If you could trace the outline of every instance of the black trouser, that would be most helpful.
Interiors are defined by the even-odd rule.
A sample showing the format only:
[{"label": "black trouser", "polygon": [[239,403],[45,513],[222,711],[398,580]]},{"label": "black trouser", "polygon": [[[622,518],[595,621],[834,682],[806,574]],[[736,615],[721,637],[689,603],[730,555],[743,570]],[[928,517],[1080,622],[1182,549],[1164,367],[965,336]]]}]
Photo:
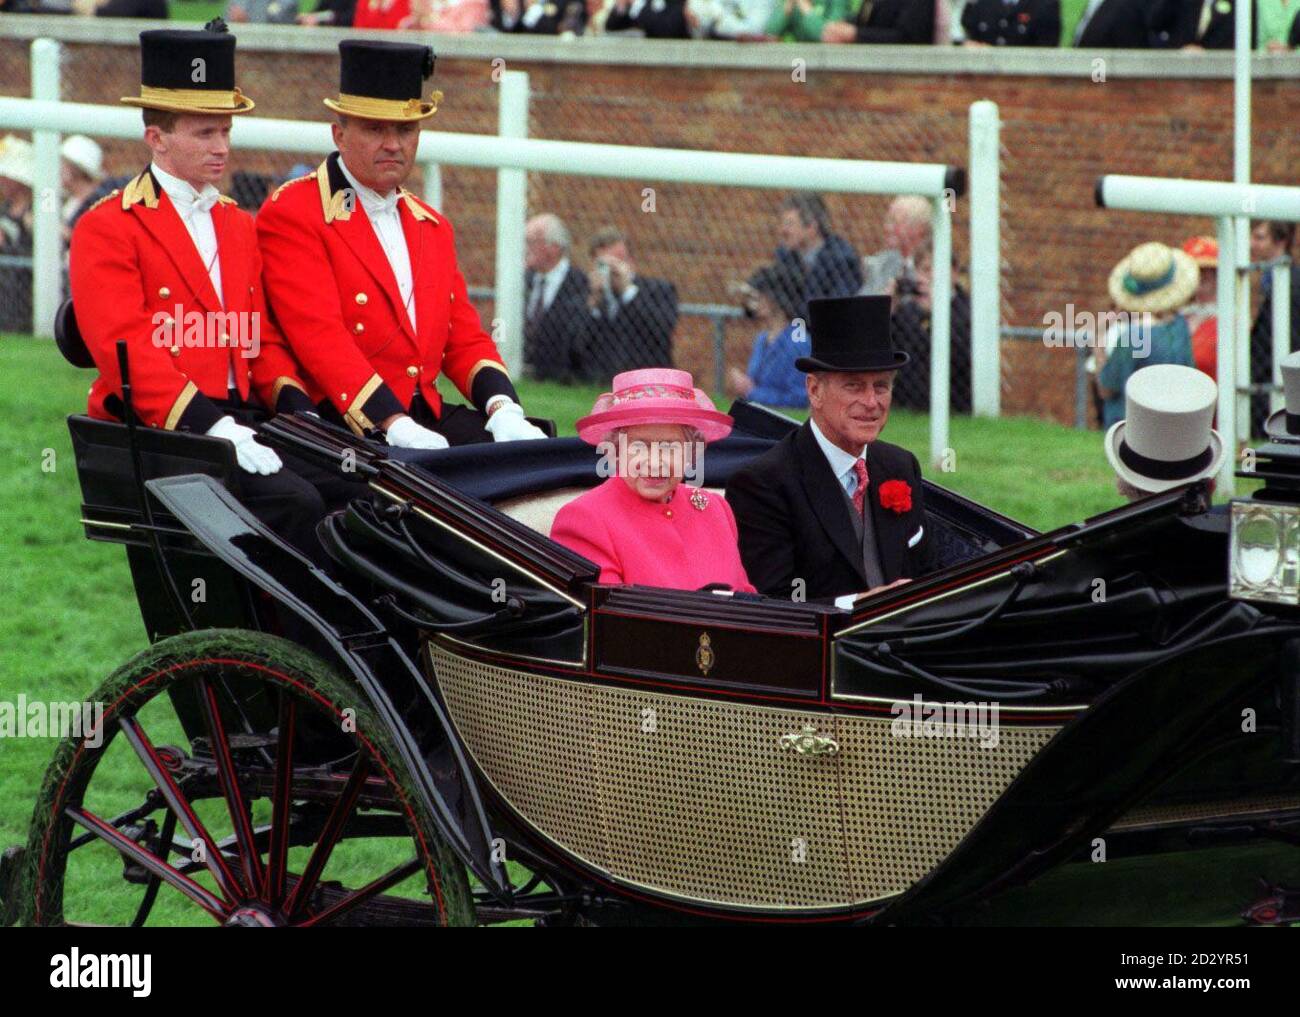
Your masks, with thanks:
[{"label": "black trouser", "polygon": [[493,436],[484,428],[488,417],[483,413],[462,404],[443,404],[441,417],[435,416],[421,393],[417,392],[414,396],[408,413],[418,423],[442,435],[453,446],[494,441]]},{"label": "black trouser", "polygon": [[[451,446],[490,442],[494,440],[492,436],[485,428],[487,418],[484,413],[461,404],[443,404],[441,417],[435,415],[420,392],[416,392],[407,413],[417,423],[442,435]],[[327,402],[322,402],[318,408],[321,418],[345,427],[345,421],[335,408]]]},{"label": "black trouser", "polygon": [[[239,468],[236,477],[236,497],[260,520],[274,532],[322,567],[328,560],[316,534],[316,526],[327,513],[343,507],[354,498],[366,496],[370,490],[364,482],[319,465],[291,452],[275,449],[284,466],[272,475],[254,474]],[[242,402],[226,401],[217,403],[221,409],[246,426],[255,427],[269,418],[264,410]]]}]

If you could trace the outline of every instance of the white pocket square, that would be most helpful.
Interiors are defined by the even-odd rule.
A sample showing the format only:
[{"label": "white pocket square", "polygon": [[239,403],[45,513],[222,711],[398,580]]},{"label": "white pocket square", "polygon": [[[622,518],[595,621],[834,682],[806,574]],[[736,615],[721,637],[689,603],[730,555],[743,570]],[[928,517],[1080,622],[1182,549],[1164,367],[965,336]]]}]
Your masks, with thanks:
[{"label": "white pocket square", "polygon": [[910,548],[915,547],[920,541],[924,532],[924,528],[922,524],[918,529],[914,535],[908,540],[907,545]]}]

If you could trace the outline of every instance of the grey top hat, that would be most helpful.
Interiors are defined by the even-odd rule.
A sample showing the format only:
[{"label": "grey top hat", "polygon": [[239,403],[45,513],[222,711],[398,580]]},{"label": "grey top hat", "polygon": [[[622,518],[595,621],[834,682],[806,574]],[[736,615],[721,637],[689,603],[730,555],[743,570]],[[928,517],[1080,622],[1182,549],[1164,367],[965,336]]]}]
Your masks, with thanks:
[{"label": "grey top hat", "polygon": [[1268,437],[1284,441],[1300,442],[1300,351],[1288,354],[1279,361],[1284,390],[1285,408],[1275,412],[1265,422],[1265,431]]},{"label": "grey top hat", "polygon": [[1194,368],[1178,365],[1151,365],[1132,374],[1126,386],[1126,418],[1111,427],[1105,437],[1105,452],[1117,475],[1132,486],[1147,493],[1158,493],[1216,475],[1226,452],[1221,436],[1211,428],[1217,403],[1218,387],[1210,377]]}]

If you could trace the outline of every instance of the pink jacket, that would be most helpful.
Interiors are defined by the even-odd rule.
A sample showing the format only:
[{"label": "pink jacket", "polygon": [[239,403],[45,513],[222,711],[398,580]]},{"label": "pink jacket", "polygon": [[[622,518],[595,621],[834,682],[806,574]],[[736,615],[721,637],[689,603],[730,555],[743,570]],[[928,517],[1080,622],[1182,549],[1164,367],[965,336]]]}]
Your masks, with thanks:
[{"label": "pink jacket", "polygon": [[601,566],[600,583],[633,584],[692,590],[710,583],[725,583],[738,591],[755,592],[746,575],[738,552],[737,529],[731,508],[721,496],[679,483],[669,503],[645,500],[616,475],[562,507],[554,519],[550,537]]}]

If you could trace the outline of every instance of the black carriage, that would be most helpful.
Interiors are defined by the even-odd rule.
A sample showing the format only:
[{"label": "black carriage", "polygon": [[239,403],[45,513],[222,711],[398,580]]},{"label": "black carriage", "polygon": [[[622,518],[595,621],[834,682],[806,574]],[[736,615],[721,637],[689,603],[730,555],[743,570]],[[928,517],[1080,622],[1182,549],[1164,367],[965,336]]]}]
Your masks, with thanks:
[{"label": "black carriage", "polygon": [[[370,492],[319,526],[331,563],[322,568],[274,536],[238,502],[238,477],[225,442],[71,417],[88,538],[124,544],[151,647],[114,673],[91,699],[104,705],[100,737],[64,741],[46,777],[25,852],[9,852],[11,918],[42,925],[85,919],[143,924],[163,899],[222,924],[468,924],[530,919],[546,924],[689,921],[904,922],[940,920],[1077,858],[1103,837],[1111,854],[1183,851],[1199,843],[1294,837],[1300,817],[1300,506],[1300,448],[1268,446],[1260,459],[1265,489],[1225,510],[1211,510],[1205,485],[1194,485],[1043,534],[927,482],[927,521],[942,548],[940,571],[842,610],[823,604],[598,584],[593,564],[547,538],[555,511],[597,480],[594,450],[575,439],[450,449],[419,463],[305,415],[266,424],[267,441],[364,478]],[[705,485],[716,488],[795,424],[758,407],[737,403],[733,436],[709,449]],[[134,792],[102,761],[116,750],[137,773]],[[96,864],[78,862],[91,844],[108,844]],[[336,877],[333,866],[349,847],[360,852]]]}]

